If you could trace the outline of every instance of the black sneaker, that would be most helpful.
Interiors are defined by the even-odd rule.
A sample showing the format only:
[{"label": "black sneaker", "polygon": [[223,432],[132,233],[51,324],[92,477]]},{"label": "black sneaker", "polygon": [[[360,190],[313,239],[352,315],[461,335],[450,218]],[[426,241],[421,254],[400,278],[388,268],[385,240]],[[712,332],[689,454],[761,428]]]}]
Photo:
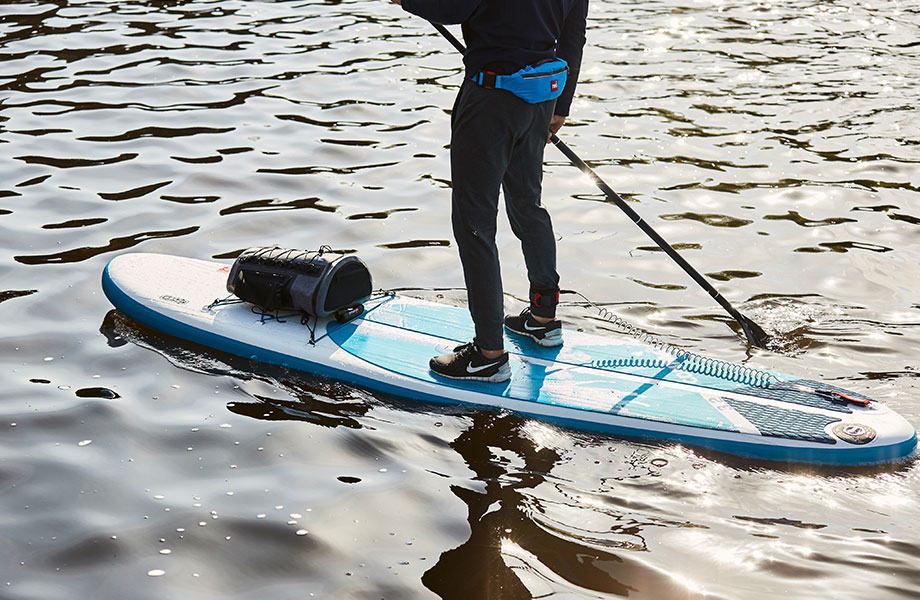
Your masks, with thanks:
[{"label": "black sneaker", "polygon": [[489,359],[483,356],[473,341],[456,347],[453,353],[437,356],[430,359],[429,366],[432,372],[440,376],[452,379],[494,382],[504,382],[511,378],[511,370],[508,362],[509,358],[507,352],[495,359]]},{"label": "black sneaker", "polygon": [[546,323],[541,323],[534,319],[528,306],[517,316],[510,315],[505,317],[504,326],[510,332],[529,337],[541,346],[548,347],[557,346],[563,344],[561,320],[553,320]]}]

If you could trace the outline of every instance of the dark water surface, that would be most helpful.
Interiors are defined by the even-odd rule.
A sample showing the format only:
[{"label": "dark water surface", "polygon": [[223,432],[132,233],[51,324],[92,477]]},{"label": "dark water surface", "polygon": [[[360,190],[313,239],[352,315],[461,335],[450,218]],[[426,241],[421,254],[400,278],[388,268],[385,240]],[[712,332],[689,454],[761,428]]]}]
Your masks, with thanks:
[{"label": "dark water surface", "polygon": [[[0,3],[0,374],[0,597],[5,599],[144,598],[370,599],[427,598],[917,598],[920,594],[920,471],[914,462],[873,469],[808,469],[711,456],[670,444],[652,445],[571,431],[506,414],[424,405],[242,361],[153,335],[112,312],[98,285],[104,263],[122,251],[153,251],[229,259],[252,244],[352,249],[368,263],[379,286],[441,288],[462,285],[449,227],[448,111],[460,79],[459,57],[427,25],[383,1],[80,1]],[[777,336],[777,351],[749,351],[721,311],[551,147],[548,151],[544,199],[555,217],[563,282],[672,343],[712,356],[825,380],[872,395],[920,425],[917,370],[920,353],[920,155],[918,5],[912,0],[765,3],[677,0],[634,3],[593,0],[582,84],[563,138],[746,314]],[[527,291],[520,252],[503,216],[500,237],[509,311]],[[606,331],[603,323],[574,305],[564,310],[567,326]],[[448,290],[443,301],[461,303],[463,294]]]}]

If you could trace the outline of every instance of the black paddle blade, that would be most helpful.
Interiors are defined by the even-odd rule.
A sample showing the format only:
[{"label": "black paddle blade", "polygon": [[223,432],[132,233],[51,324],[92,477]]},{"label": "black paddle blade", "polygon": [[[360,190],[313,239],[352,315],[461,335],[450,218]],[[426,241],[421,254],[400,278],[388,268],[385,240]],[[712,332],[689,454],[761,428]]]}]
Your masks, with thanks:
[{"label": "black paddle blade", "polygon": [[739,314],[737,320],[741,327],[749,344],[758,348],[767,349],[767,345],[771,338],[760,326],[743,315]]}]

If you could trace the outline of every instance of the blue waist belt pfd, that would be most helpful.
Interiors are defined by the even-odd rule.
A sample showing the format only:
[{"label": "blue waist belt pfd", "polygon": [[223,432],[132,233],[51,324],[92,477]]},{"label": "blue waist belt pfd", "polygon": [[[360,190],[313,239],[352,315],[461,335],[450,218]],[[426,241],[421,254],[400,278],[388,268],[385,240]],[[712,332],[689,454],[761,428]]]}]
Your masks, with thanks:
[{"label": "blue waist belt pfd", "polygon": [[565,86],[567,76],[568,66],[565,60],[558,58],[550,61],[542,63],[534,67],[528,66],[510,75],[498,75],[492,72],[486,71],[478,73],[471,78],[477,84],[488,89],[501,89],[509,91],[529,103],[533,104],[556,99],[562,92]]}]

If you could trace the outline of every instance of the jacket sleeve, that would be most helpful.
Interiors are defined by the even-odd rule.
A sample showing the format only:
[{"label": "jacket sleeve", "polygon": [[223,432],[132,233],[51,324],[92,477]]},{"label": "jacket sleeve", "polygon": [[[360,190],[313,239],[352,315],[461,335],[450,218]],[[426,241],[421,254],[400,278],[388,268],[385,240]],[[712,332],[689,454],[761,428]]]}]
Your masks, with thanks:
[{"label": "jacket sleeve", "polygon": [[579,74],[582,60],[583,50],[586,40],[586,22],[588,7],[588,0],[575,0],[566,18],[558,43],[557,56],[565,60],[569,66],[566,84],[562,94],[557,98],[554,113],[560,116],[568,116]]},{"label": "jacket sleeve", "polygon": [[438,24],[460,24],[468,19],[481,2],[481,0],[402,0],[402,8],[408,12]]}]

